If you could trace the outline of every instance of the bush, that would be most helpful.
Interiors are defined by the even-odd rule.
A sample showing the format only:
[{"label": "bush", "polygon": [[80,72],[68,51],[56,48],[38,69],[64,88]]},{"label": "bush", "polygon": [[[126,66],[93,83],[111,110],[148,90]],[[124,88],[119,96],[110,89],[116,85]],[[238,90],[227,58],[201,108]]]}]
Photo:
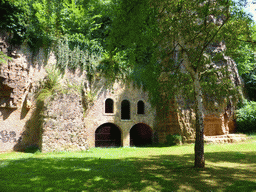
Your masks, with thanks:
[{"label": "bush", "polygon": [[37,144],[34,144],[27,146],[24,152],[27,153],[33,153],[40,152],[40,148]]},{"label": "bush", "polygon": [[47,75],[44,79],[44,80],[40,82],[40,87],[38,87],[37,93],[36,97],[38,101],[44,101],[45,99],[54,95],[54,93],[61,92],[63,91],[63,89],[60,83],[61,79],[61,74],[59,70],[54,68],[50,69],[46,69],[47,73]]},{"label": "bush", "polygon": [[243,107],[238,110],[237,113],[237,131],[240,132],[245,133],[249,133],[256,132],[256,102],[252,101],[248,102],[246,101]]},{"label": "bush", "polygon": [[166,138],[166,144],[170,146],[176,145],[181,143],[182,142],[182,138],[181,135],[175,134],[173,135],[169,134],[171,135],[167,135]]}]

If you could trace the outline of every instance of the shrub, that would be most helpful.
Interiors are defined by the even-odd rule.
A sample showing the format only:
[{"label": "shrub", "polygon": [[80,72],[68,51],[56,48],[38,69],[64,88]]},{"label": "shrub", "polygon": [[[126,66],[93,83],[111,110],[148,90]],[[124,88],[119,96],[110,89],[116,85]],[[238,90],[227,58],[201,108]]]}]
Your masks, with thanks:
[{"label": "shrub", "polygon": [[169,134],[171,135],[167,135],[166,138],[166,144],[170,146],[176,145],[181,143],[182,142],[182,138],[181,135],[175,134],[173,135]]},{"label": "shrub", "polygon": [[40,152],[40,148],[37,144],[34,144],[27,146],[24,152],[27,153],[33,153]]},{"label": "shrub", "polygon": [[36,96],[38,101],[43,101],[47,98],[54,95],[54,93],[63,91],[60,83],[61,79],[61,74],[59,70],[54,68],[50,69],[46,69],[47,73],[47,75],[43,81],[42,81],[40,86],[37,91],[38,91],[37,95]]},{"label": "shrub", "polygon": [[246,101],[243,107],[238,110],[237,113],[237,131],[240,132],[245,133],[249,133],[256,132],[256,102],[252,101],[248,102]]}]

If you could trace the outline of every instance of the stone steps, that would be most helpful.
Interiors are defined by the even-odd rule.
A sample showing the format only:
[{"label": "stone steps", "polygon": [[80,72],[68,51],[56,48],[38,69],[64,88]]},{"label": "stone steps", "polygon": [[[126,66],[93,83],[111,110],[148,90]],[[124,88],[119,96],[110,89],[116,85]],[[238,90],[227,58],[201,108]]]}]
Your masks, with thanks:
[{"label": "stone steps", "polygon": [[[221,143],[219,144],[225,143],[229,143],[240,142],[244,141],[248,139],[247,135],[243,134],[226,134],[228,135],[223,135],[209,136],[205,136],[204,139],[204,143],[209,144],[213,144],[217,143],[215,144]],[[186,141],[186,143],[195,143],[195,139]]]},{"label": "stone steps", "polygon": [[248,137],[244,134],[228,134],[226,135],[209,136],[205,136],[205,138],[204,139],[206,144],[215,143],[228,143],[241,142],[246,140],[247,138]]}]

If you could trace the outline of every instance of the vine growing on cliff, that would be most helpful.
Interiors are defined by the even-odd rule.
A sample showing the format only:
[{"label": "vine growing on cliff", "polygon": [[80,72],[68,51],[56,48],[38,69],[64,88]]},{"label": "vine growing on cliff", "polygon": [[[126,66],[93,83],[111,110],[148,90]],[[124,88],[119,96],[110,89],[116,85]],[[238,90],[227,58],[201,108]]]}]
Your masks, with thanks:
[{"label": "vine growing on cliff", "polygon": [[96,71],[96,69],[101,59],[101,54],[99,53],[93,53],[88,50],[87,47],[82,48],[78,45],[73,48],[74,49],[70,48],[70,42],[66,39],[59,39],[56,47],[54,52],[57,59],[57,68],[64,72],[66,68],[67,69],[74,70],[79,69],[82,71],[86,71],[89,80],[91,78],[90,76],[94,75]]}]

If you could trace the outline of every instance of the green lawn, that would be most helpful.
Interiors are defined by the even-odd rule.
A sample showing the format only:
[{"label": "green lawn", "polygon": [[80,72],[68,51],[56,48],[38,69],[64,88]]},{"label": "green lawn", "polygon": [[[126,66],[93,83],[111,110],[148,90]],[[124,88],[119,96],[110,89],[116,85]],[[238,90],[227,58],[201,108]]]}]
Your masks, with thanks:
[{"label": "green lawn", "polygon": [[35,192],[47,191],[52,192],[61,191],[232,191],[247,192],[256,191],[256,139],[255,138],[245,143],[217,145],[205,145],[206,169],[193,169],[194,160],[193,145],[169,147],[141,148],[118,148],[104,149],[96,148],[86,152],[66,153],[52,153],[44,154],[40,153],[32,154],[18,153],[0,154],[0,192],[36,191]]}]

